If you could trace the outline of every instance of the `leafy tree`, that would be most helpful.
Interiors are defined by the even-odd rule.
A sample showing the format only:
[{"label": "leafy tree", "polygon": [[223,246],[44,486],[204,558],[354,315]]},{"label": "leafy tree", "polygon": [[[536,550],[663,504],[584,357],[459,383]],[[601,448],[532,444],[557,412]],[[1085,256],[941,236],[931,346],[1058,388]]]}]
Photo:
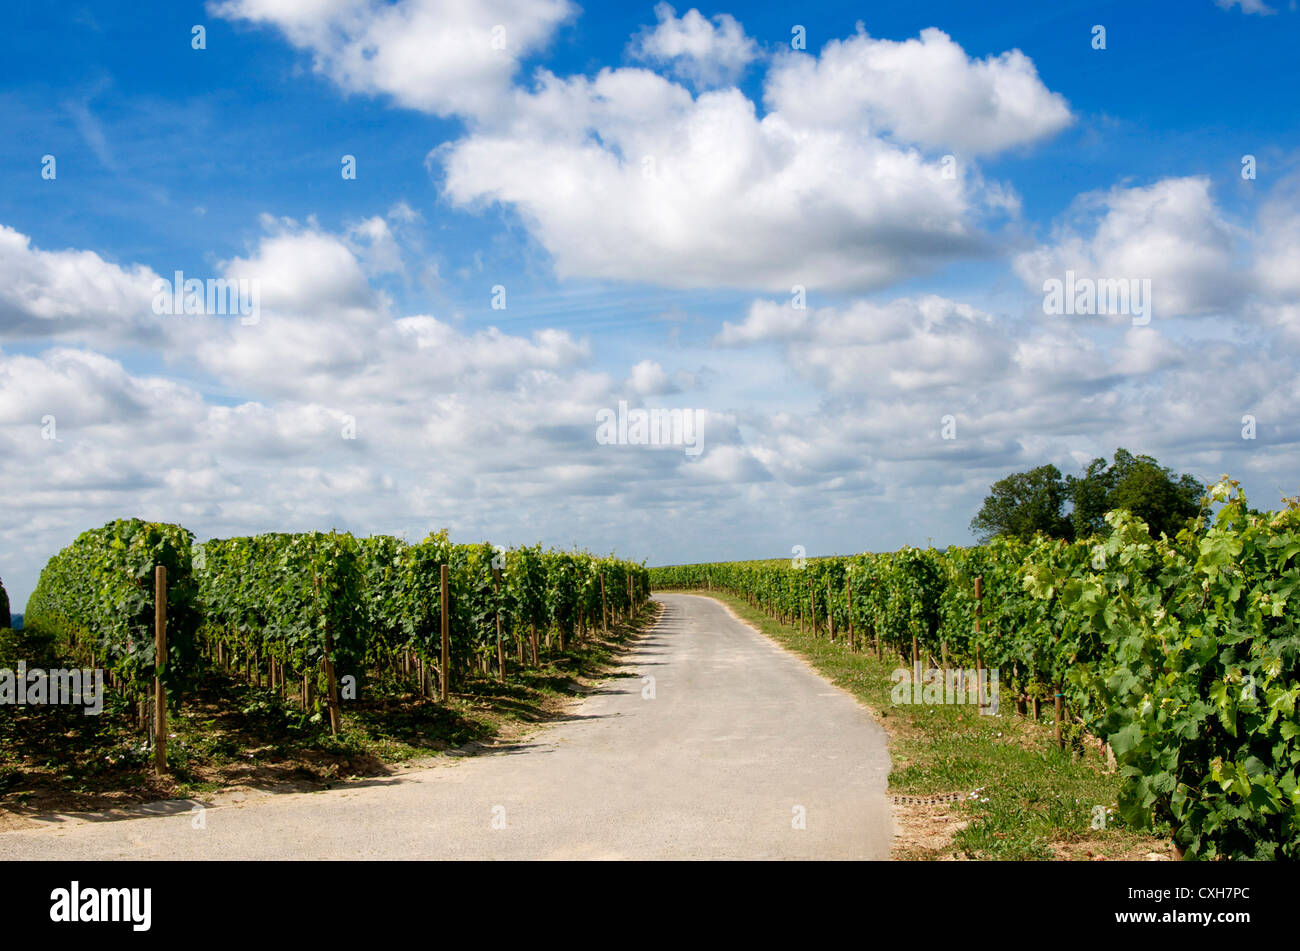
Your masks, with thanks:
[{"label": "leafy tree", "polygon": [[1173,538],[1188,519],[1198,515],[1205,486],[1188,473],[1178,476],[1149,456],[1132,454],[1120,447],[1115,453],[1110,465],[1102,458],[1096,458],[1087,467],[1082,477],[1067,477],[1066,491],[1072,506],[1071,520],[1075,537],[1106,536],[1111,530],[1103,517],[1108,510],[1126,510],[1146,522],[1153,536],[1158,537],[1162,532]]},{"label": "leafy tree", "polygon": [[971,528],[982,542],[1000,535],[1027,541],[1040,532],[1052,537],[1073,539],[1073,525],[1060,513],[1068,494],[1059,469],[1052,465],[1044,465],[1026,472],[1012,474],[994,483],[979,512],[971,522]]}]

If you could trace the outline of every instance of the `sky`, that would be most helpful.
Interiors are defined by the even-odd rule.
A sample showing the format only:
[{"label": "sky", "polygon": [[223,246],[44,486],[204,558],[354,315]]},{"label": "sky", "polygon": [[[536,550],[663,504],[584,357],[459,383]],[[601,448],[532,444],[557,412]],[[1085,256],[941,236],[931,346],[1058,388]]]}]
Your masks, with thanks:
[{"label": "sky", "polygon": [[[201,539],[270,531],[341,530],[419,538],[446,526],[457,540],[588,548],[658,564],[972,543],[969,523],[993,480],[1049,462],[1068,475],[1121,446],[1210,483],[1228,473],[1265,509],[1300,490],[1300,124],[1296,124],[1300,23],[1294,0],[1014,3],[580,4],[558,0],[221,0],[217,2],[30,5],[9,11],[0,56],[0,575],[19,611],[47,559],[84,530],[124,516],[182,523]],[[641,409],[678,409],[689,429],[645,444],[600,422]],[[204,296],[229,280],[244,293],[233,315]],[[202,292],[191,309],[168,288],[178,272]]]}]

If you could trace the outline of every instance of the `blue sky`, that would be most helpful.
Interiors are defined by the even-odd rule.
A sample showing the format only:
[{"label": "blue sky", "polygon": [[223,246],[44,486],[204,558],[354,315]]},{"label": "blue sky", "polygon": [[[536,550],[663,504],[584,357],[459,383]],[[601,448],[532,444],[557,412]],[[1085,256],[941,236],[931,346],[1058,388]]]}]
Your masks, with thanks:
[{"label": "blue sky", "polygon": [[[525,0],[464,4],[447,0],[236,0],[209,4],[109,3],[16,9],[0,39],[0,362],[0,474],[8,509],[0,535],[0,576],[21,605],[46,558],[84,528],[130,514],[183,522],[200,536],[327,527],[421,535],[447,524],[460,537],[592,547],[658,562],[969,542],[967,523],[993,478],[1049,460],[1067,471],[1122,444],[1207,480],[1230,471],[1262,505],[1296,490],[1295,355],[1300,240],[1297,15],[1291,2],[748,4],[699,8]],[[151,281],[179,270],[201,279],[244,274],[267,289],[257,327],[217,317],[163,318],[149,311]],[[1069,270],[1101,279],[1154,280],[1155,321],[1044,315],[1042,281]],[[697,410],[706,421],[703,451],[597,444],[594,412],[619,402]],[[806,286],[808,310],[790,308],[792,284]],[[356,180],[340,176],[341,156],[356,156]],[[1257,438],[1242,439],[1243,415],[1257,418]],[[943,439],[939,419],[951,412],[957,438]],[[41,178],[43,155],[56,157],[56,178]],[[193,25],[204,26],[206,49],[191,48]],[[807,49],[791,49],[793,27],[804,27]],[[505,49],[483,50],[499,24]],[[646,187],[646,152],[661,171]],[[953,155],[956,181],[937,175]]]}]

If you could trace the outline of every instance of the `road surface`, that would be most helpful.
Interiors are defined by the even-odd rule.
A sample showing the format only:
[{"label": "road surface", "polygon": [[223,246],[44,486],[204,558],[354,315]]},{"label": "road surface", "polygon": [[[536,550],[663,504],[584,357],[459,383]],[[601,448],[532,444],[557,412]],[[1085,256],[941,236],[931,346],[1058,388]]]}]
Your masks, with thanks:
[{"label": "road surface", "polygon": [[623,656],[621,674],[574,705],[568,718],[545,726],[504,749],[313,793],[251,794],[242,802],[209,806],[199,817],[189,802],[143,807],[146,817],[107,821],[73,817],[46,820],[41,827],[0,834],[0,860],[29,859],[743,859],[888,859],[894,826],[885,792],[889,761],[884,733],[852,698],[742,622],[717,601],[701,596],[664,594],[662,619]]}]

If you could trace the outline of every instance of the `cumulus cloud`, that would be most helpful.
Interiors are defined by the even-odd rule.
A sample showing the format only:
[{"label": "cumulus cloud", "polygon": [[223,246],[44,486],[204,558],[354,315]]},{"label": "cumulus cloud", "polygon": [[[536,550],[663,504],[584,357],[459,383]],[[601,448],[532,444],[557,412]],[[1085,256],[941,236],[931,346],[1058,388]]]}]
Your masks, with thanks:
[{"label": "cumulus cloud", "polygon": [[859,26],[859,33],[845,40],[831,40],[816,57],[786,50],[768,73],[763,98],[768,108],[809,124],[844,128],[863,124],[877,134],[886,133],[905,143],[971,155],[995,153],[1050,137],[1068,126],[1073,119],[1064,97],[1045,88],[1031,59],[1017,49],[981,59],[970,58],[946,33],[934,28],[924,29],[918,38],[899,42],[870,37]]},{"label": "cumulus cloud", "polygon": [[714,86],[734,82],[759,55],[758,47],[754,40],[746,35],[740,23],[729,14],[719,14],[710,21],[694,8],[679,18],[671,4],[659,3],[654,10],[658,23],[653,29],[644,29],[629,45],[629,54],[635,59],[664,65],[676,75],[698,86]]},{"label": "cumulus cloud", "polygon": [[725,323],[717,339],[721,345],[747,345],[777,341],[785,347],[788,362],[799,374],[835,394],[907,394],[939,388],[963,386],[967,381],[1004,375],[1009,361],[1005,327],[998,325],[992,316],[964,304],[933,295],[918,299],[902,299],[882,304],[859,300],[846,307],[794,311],[789,304],[755,301],[742,324]]},{"label": "cumulus cloud", "polygon": [[[762,109],[734,87],[721,89],[759,56],[758,47],[733,17],[656,6],[657,24],[632,38],[629,54],[691,83],[700,94],[647,68],[602,69],[593,77],[537,71],[528,87],[514,86],[518,54],[541,48],[575,9],[565,0],[500,0],[486,7],[457,0],[404,0],[388,5],[359,0],[221,0],[211,9],[231,19],[274,25],[296,46],[312,51],[317,69],[350,91],[387,93],[403,106],[465,118],[469,133],[434,150],[432,165],[441,166],[444,194],[458,208],[502,205],[517,211],[532,237],[550,253],[559,276],[648,282],[676,288],[729,287],[769,291],[800,285],[863,291],[926,273],[952,260],[989,253],[988,225],[1018,210],[1017,197],[1001,183],[985,181],[971,158],[1041,141],[1072,121],[1066,101],[1043,85],[1030,58],[1016,50],[976,60],[938,29],[902,43],[875,39],[863,33],[827,44],[819,55],[785,53],[768,67]],[[504,52],[491,49],[492,24],[505,24],[511,42]]]},{"label": "cumulus cloud", "polygon": [[1300,175],[1292,175],[1283,181],[1268,195],[1260,213],[1253,234],[1254,277],[1261,294],[1273,301],[1300,304]]},{"label": "cumulus cloud", "polygon": [[296,48],[311,52],[314,68],[347,92],[389,96],[399,105],[440,115],[474,115],[495,109],[512,83],[519,59],[546,46],[560,25],[577,13],[577,7],[568,0],[402,0],[392,3],[375,0],[217,0],[208,4],[208,11],[221,18],[277,28]]},{"label": "cumulus cloud", "polygon": [[1032,290],[1041,292],[1047,280],[1065,280],[1067,270],[1089,280],[1150,280],[1155,319],[1212,313],[1235,307],[1250,286],[1239,254],[1240,230],[1228,221],[1212,200],[1208,177],[1164,179],[1148,186],[1114,188],[1082,195],[1077,199],[1067,222],[1057,227],[1050,243],[1016,256],[1013,268]]},{"label": "cumulus cloud", "polygon": [[[766,73],[763,113],[736,88],[692,92],[652,70],[602,69],[594,78],[538,72],[533,88],[516,90],[511,107],[480,121],[469,135],[436,149],[432,157],[444,168],[444,193],[460,208],[496,203],[516,210],[535,239],[551,253],[559,276],[640,281],[681,288],[714,286],[787,291],[795,284],[841,290],[877,288],[989,250],[988,225],[1019,210],[1017,196],[999,183],[986,181],[966,154],[989,153],[1047,138],[1070,122],[1065,101],[1044,87],[1029,59],[1017,51],[976,61],[940,31],[926,30],[918,40],[892,44],[863,35],[828,44],[820,56],[786,53]],[[678,37],[687,22],[714,28],[702,18],[675,20],[661,7],[663,34]]]},{"label": "cumulus cloud", "polygon": [[887,142],[855,127],[806,126],[801,117],[772,112],[759,119],[753,103],[736,89],[709,91],[695,98],[684,88],[644,69],[606,70],[593,78],[562,79],[543,71],[535,92],[519,94],[510,120],[442,147],[434,154],[445,170],[445,194],[462,208],[499,203],[516,209],[533,236],[552,254],[559,276],[643,281],[673,287],[734,287],[789,291],[793,284],[842,289],[878,287],[985,249],[980,222],[1015,208],[1015,199],[971,170],[949,177],[942,161]]},{"label": "cumulus cloud", "polygon": [[670,394],[679,391],[680,387],[669,375],[658,362],[646,358],[633,366],[627,384],[630,390],[640,396],[654,396]]},{"label": "cumulus cloud", "polygon": [[0,223],[0,340],[64,336],[123,344],[158,338],[160,326],[152,308],[154,282],[158,276],[151,270],[138,264],[123,268],[92,251],[70,249],[54,251],[35,248],[30,237]]}]

